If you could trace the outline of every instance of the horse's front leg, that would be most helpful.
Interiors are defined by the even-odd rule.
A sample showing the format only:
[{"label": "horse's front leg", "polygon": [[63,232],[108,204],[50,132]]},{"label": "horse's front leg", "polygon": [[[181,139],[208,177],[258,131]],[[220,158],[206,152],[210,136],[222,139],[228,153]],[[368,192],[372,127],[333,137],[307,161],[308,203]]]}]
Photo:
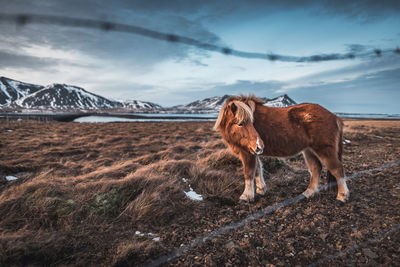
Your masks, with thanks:
[{"label": "horse's front leg", "polygon": [[243,164],[244,172],[245,183],[245,187],[244,191],[240,197],[240,201],[244,201],[253,202],[254,200],[254,176],[256,168],[256,158],[255,156],[248,153],[242,153],[240,156],[241,159]]},{"label": "horse's front leg", "polygon": [[263,168],[261,160],[259,156],[257,156],[256,159],[256,169],[255,173],[256,189],[256,193],[260,195],[265,195],[266,191],[266,186],[263,175]]}]

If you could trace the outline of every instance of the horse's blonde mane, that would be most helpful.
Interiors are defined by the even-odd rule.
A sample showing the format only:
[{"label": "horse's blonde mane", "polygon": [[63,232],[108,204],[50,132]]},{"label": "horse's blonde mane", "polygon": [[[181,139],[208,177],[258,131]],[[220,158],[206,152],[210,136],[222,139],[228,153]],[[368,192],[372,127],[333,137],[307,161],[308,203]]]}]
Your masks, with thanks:
[{"label": "horse's blonde mane", "polygon": [[238,99],[233,97],[228,99],[227,100],[222,107],[219,113],[219,115],[216,122],[214,126],[214,130],[218,130],[220,127],[222,122],[225,117],[226,111],[230,106],[230,102],[236,105],[237,109],[235,113],[235,117],[236,123],[240,123],[249,121],[254,122],[253,112],[251,108],[243,102]]}]

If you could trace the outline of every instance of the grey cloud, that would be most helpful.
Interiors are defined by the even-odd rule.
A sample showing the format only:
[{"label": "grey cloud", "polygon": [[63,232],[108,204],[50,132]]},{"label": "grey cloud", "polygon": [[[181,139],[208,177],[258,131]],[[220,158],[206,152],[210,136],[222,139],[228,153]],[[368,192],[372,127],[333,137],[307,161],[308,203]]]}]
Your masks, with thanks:
[{"label": "grey cloud", "polygon": [[59,60],[55,60],[50,58],[40,58],[31,56],[15,54],[0,50],[0,69],[5,67],[10,68],[18,68],[41,69],[48,69],[57,64],[59,64]]},{"label": "grey cloud", "polygon": [[320,72],[313,74],[304,76],[298,79],[292,81],[289,83],[297,83],[305,81],[309,83],[316,81],[324,80],[329,79],[333,77],[345,77],[345,75],[353,74],[357,76],[364,75],[367,73],[373,73],[378,72],[383,70],[394,69],[400,68],[400,57],[397,55],[386,55],[379,58],[375,57],[372,59],[365,60],[358,64],[350,66],[332,70]]},{"label": "grey cloud", "polygon": [[227,94],[237,94],[235,95],[244,94],[248,94],[253,93],[258,96],[272,98],[276,96],[275,91],[281,88],[285,83],[278,81],[266,81],[256,82],[244,80],[240,80],[232,84],[221,84],[213,87],[205,92],[199,92],[199,96],[207,94],[208,97]]},{"label": "grey cloud", "polygon": [[[310,62],[354,58],[355,54],[322,54],[309,57],[294,57],[275,54],[253,53],[221,48],[221,46],[226,47],[218,36],[206,29],[199,18],[206,15],[219,14],[225,12],[235,16],[250,16],[273,13],[277,11],[285,11],[293,9],[307,9],[324,14],[345,15],[349,17],[354,17],[354,11],[360,16],[374,18],[380,14],[385,15],[398,12],[400,4],[395,1],[387,1],[383,4],[377,4],[373,1],[356,2],[340,0],[333,4],[329,1],[313,1],[309,0],[297,1],[259,1],[255,0],[244,3],[240,1],[203,1],[199,2],[185,1],[126,1],[100,2],[92,0],[86,1],[51,1],[40,0],[36,1],[30,1],[23,5],[21,1],[10,1],[5,4],[4,10],[11,12],[38,12],[46,14],[64,15],[91,18],[111,19],[117,22],[140,25],[149,29],[186,36],[210,44],[211,49],[205,50],[214,50],[241,57],[250,58],[261,58],[272,61],[277,60],[291,62]],[[90,29],[73,29],[59,26],[43,25],[36,27],[28,25],[22,31],[30,38],[31,42],[38,44],[45,42],[61,49],[77,49],[96,56],[117,58],[122,62],[140,65],[145,69],[160,61],[171,58],[179,59],[186,58],[190,51],[206,56],[208,52],[198,49],[199,45],[192,46],[167,43],[142,37],[120,33],[100,32]],[[351,53],[366,51],[364,46],[356,44],[352,44],[348,46]],[[127,47],[127,43],[133,45]]]},{"label": "grey cloud", "polygon": [[389,16],[397,16],[400,11],[400,2],[396,0],[384,0],[380,1],[368,0],[360,1],[338,0],[333,1],[327,0],[303,0],[297,1],[283,0],[271,0],[267,1],[258,0],[254,1],[247,1],[246,4],[249,3],[254,5],[259,10],[268,14],[272,11],[283,11],[299,9],[308,9],[315,15],[319,15],[324,16],[329,15],[338,16],[346,16],[347,18],[357,20],[361,22],[366,22]]},{"label": "grey cloud", "polygon": [[302,9],[315,7],[321,10],[322,14],[343,15],[353,18],[365,20],[375,19],[379,17],[396,14],[400,11],[400,2],[395,0],[385,0],[379,1],[371,0],[359,1],[337,0],[333,1],[327,0],[300,0],[296,1],[286,0],[251,0],[244,2],[239,0],[233,1],[226,0],[216,1],[211,0],[195,1],[187,1],[183,0],[169,1],[158,0],[154,1],[139,0],[135,1],[126,1],[120,2],[124,7],[129,9],[153,12],[163,11],[178,14],[187,14],[217,13],[223,11],[226,13],[245,12],[261,12],[268,14],[278,10]]},{"label": "grey cloud", "polygon": [[[25,39],[25,43],[15,42],[15,45],[20,46],[32,44],[46,44],[58,49],[78,50],[95,57],[113,60],[118,64],[140,65],[144,72],[149,70],[155,63],[172,58],[179,59],[186,58],[189,52],[195,52],[204,56],[208,53],[186,45],[174,44],[144,37],[121,33],[98,31],[91,29],[73,28],[54,25],[45,25],[29,24],[19,28],[12,25],[0,24],[0,30],[4,36],[16,39],[22,35]],[[133,12],[133,16],[124,16],[125,10],[121,10],[121,5],[111,5],[106,7],[99,4],[94,4],[90,1],[82,3],[77,1],[68,1],[68,8],[65,1],[60,2],[32,1],[36,4],[29,3],[25,6],[21,6],[21,11],[16,7],[21,3],[7,4],[5,10],[11,12],[25,12],[33,10],[45,14],[68,15],[73,14],[77,16],[84,10],[90,10],[84,18],[97,17],[104,17],[103,12],[108,11],[108,16],[113,18],[117,22],[126,22],[144,26],[150,29],[172,33],[178,33],[190,37],[195,37],[208,43],[220,43],[219,37],[207,30],[200,22],[176,15],[166,14],[159,14],[148,17]],[[74,13],[75,9],[79,8],[80,12]]]},{"label": "grey cloud", "polygon": [[64,59],[60,59],[45,57],[39,57],[14,53],[9,51],[5,51],[0,49],[0,70],[4,68],[8,68],[23,69],[29,70],[33,69],[36,71],[45,71],[54,73],[59,71],[59,66],[63,65],[64,66],[76,67],[87,68],[96,68],[93,65],[85,63],[79,62],[72,62]]},{"label": "grey cloud", "polygon": [[372,21],[383,17],[397,15],[400,11],[400,2],[396,0],[386,0],[376,1],[372,0],[358,1],[349,1],[343,0],[335,1],[323,0],[323,5],[326,9],[328,13],[333,14],[344,15],[350,18],[360,20],[358,21],[365,22]]},{"label": "grey cloud", "polygon": [[346,81],[298,87],[291,90],[288,94],[292,97],[300,102],[307,102],[324,103],[325,106],[335,112],[352,112],[375,113],[400,113],[400,109],[398,103],[398,99],[400,99],[400,91],[398,86],[400,83],[400,67],[394,69],[381,71],[360,76],[352,80]]},{"label": "grey cloud", "polygon": [[347,49],[350,53],[358,53],[363,52],[369,48],[364,45],[358,44],[345,44],[345,45]]}]

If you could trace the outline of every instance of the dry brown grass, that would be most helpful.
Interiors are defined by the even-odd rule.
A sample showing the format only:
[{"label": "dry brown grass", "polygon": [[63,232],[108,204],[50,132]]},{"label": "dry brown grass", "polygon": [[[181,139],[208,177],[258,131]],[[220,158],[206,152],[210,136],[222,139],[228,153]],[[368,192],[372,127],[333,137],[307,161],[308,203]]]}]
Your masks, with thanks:
[{"label": "dry brown grass", "polygon": [[181,178],[187,178],[191,187],[207,201],[215,201],[215,205],[235,203],[243,188],[241,162],[227,150],[217,134],[211,130],[213,123],[125,123],[91,124],[14,122],[7,126],[3,124],[1,128],[0,177],[15,175],[20,179],[13,182],[2,181],[0,185],[0,247],[0,264],[18,263],[49,264],[59,262],[63,264],[81,264],[93,261],[121,264],[121,259],[135,252],[151,251],[155,242],[134,234],[136,230],[156,232],[168,225],[181,224],[202,211],[205,202],[195,202],[186,197],[183,191],[189,191],[189,186]]},{"label": "dry brown grass", "polygon": [[[123,265],[146,261],[168,249],[165,244],[176,247],[186,240],[199,236],[202,227],[194,229],[193,225],[221,223],[228,220],[226,214],[230,209],[220,209],[235,205],[243,189],[242,167],[240,161],[227,150],[216,132],[212,131],[213,123],[114,123],[104,124],[36,123],[24,121],[0,124],[0,265]],[[291,180],[299,168],[305,174],[305,167],[301,157],[286,161],[263,158],[265,177],[270,178],[266,185],[273,190],[282,190]],[[363,139],[383,135],[381,128],[370,127],[366,130],[360,125],[346,121],[346,137],[353,142],[346,154],[358,153],[357,148],[353,143]],[[194,191],[202,195],[205,201],[198,202],[190,200],[184,193],[190,186],[181,179],[186,178]],[[156,242],[148,235],[135,235],[136,230],[170,238],[167,242]],[[398,138],[398,126],[387,129],[384,136],[387,140]],[[4,175],[15,175],[20,179],[10,182],[5,182]]]}]

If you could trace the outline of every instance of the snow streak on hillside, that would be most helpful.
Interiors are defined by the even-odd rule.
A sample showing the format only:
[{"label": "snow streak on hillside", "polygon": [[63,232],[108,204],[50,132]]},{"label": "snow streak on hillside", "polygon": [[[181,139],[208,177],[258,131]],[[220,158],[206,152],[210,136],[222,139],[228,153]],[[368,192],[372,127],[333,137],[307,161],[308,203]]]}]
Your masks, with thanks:
[{"label": "snow streak on hillside", "polygon": [[0,77],[0,105],[9,105],[13,102],[17,100],[35,92],[43,88],[43,86],[26,83],[21,82],[4,77]]},{"label": "snow streak on hillside", "polygon": [[122,107],[121,103],[109,100],[105,98],[88,92],[82,88],[63,84],[52,84],[32,94],[26,96],[16,101],[15,104],[20,107],[27,108],[39,108],[59,110],[72,109],[88,110],[99,109],[109,109]]}]

